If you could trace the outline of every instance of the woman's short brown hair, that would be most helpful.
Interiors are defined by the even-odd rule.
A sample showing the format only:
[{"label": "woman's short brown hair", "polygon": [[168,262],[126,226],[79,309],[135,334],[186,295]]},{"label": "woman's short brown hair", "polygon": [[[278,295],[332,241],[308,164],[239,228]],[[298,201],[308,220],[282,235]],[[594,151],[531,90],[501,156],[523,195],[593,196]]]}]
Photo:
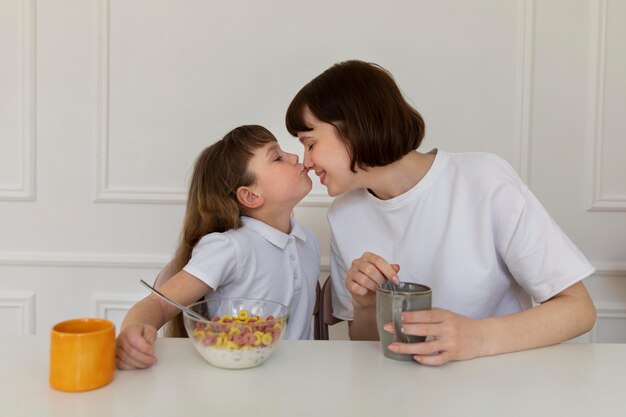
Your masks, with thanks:
[{"label": "woman's short brown hair", "polygon": [[369,167],[384,166],[399,160],[409,152],[418,148],[422,141],[425,131],[425,126],[422,116],[404,98],[390,73],[377,64],[354,60],[336,63],[304,86],[296,95],[289,106],[286,115],[286,126],[291,135],[312,130],[304,121],[304,111],[306,106],[318,120],[335,125],[348,150],[351,160],[351,170],[355,172],[355,166],[365,169]]}]

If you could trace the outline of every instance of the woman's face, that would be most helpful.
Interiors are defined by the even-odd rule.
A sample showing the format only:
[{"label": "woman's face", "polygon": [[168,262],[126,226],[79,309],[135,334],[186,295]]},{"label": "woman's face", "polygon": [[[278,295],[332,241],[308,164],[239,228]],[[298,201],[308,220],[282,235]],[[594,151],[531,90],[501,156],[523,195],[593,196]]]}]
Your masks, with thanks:
[{"label": "woman's face", "polygon": [[304,148],[304,167],[313,170],[320,179],[321,184],[327,187],[327,191],[330,196],[335,196],[360,187],[357,183],[358,175],[350,171],[350,157],[345,145],[341,140],[337,129],[331,124],[318,120],[306,106],[303,113],[305,124],[313,129],[306,132],[298,132],[298,137]]}]

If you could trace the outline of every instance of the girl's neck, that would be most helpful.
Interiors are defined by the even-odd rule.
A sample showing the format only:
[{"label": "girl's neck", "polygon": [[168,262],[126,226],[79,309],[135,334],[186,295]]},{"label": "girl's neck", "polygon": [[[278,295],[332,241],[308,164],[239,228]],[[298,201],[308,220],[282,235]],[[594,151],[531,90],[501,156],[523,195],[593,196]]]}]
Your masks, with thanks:
[{"label": "girl's neck", "polygon": [[291,217],[292,211],[286,212],[282,209],[280,213],[272,213],[266,210],[257,210],[250,213],[246,213],[246,215],[262,222],[288,235],[291,231]]},{"label": "girl's neck", "polygon": [[381,167],[368,168],[367,175],[367,189],[378,198],[382,200],[388,200],[403,194],[414,187],[426,174],[431,167],[436,154],[436,150],[425,154],[414,151],[408,153],[403,158],[391,164]]}]

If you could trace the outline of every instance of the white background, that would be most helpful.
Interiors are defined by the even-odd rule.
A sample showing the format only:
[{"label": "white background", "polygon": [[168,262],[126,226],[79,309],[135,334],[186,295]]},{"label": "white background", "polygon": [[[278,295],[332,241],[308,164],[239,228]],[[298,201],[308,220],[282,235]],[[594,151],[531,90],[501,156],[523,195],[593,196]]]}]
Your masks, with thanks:
[{"label": "white background", "polygon": [[[598,269],[586,283],[600,312],[597,326],[579,341],[626,341],[626,140],[626,2],[619,0],[485,0],[399,1],[187,0],[0,0],[0,334],[47,334],[54,323],[74,317],[101,316],[119,322],[130,305],[145,294],[137,280],[151,280],[171,256],[178,237],[191,164],[199,151],[237,125],[259,123],[274,131],[284,148],[301,154],[300,144],[286,133],[283,116],[292,97],[308,81],[335,62],[353,58],[376,62],[391,71],[409,101],[423,114],[428,128],[422,151],[436,147],[450,151],[490,151],[508,159],[561,226]],[[316,179],[313,191],[296,209],[297,220],[315,230],[322,244],[322,278],[328,274],[328,232],[325,215],[330,200]],[[334,337],[345,337],[345,327],[334,328]]]}]

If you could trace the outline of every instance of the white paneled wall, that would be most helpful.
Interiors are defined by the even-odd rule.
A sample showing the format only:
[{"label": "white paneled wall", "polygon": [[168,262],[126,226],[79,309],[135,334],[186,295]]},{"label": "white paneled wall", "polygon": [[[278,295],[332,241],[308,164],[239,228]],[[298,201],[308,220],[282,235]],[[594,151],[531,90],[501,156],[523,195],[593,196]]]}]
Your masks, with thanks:
[{"label": "white paneled wall", "polygon": [[[436,147],[451,151],[494,151],[511,162],[560,225],[599,270],[586,283],[598,308],[598,322],[593,330],[575,341],[626,342],[626,127],[626,2],[618,0],[407,0],[392,2],[365,0],[295,2],[290,0],[221,2],[200,0],[0,0],[0,295],[0,334],[46,334],[57,321],[84,316],[100,316],[120,323],[129,306],[145,295],[137,280],[152,280],[174,250],[184,210],[185,191],[191,166],[199,151],[239,124],[259,123],[273,131],[286,149],[301,154],[299,143],[288,135],[284,126],[285,108],[302,85],[335,62],[354,58],[377,62],[392,72],[407,97],[425,117],[428,132],[422,150]],[[328,276],[328,230],[324,214],[331,200],[316,180],[313,191],[296,209],[297,220],[316,231],[322,246],[322,277]],[[334,338],[346,338],[345,323],[330,332]]]}]

